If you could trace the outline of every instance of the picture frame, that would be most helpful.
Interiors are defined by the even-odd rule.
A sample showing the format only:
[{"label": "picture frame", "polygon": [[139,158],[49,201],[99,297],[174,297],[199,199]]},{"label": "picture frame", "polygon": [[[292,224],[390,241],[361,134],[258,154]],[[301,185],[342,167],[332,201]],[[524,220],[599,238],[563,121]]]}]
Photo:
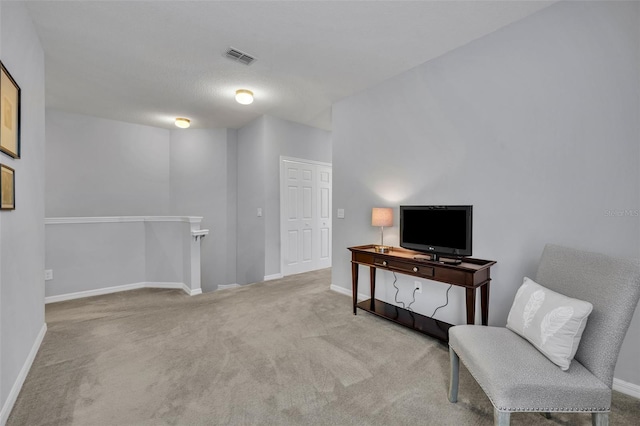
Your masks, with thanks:
[{"label": "picture frame", "polygon": [[21,89],[15,81],[2,62],[0,62],[0,151],[16,159],[20,158],[21,145],[20,136],[20,108]]},{"label": "picture frame", "polygon": [[3,164],[0,164],[0,210],[15,210],[15,170],[12,168]]}]

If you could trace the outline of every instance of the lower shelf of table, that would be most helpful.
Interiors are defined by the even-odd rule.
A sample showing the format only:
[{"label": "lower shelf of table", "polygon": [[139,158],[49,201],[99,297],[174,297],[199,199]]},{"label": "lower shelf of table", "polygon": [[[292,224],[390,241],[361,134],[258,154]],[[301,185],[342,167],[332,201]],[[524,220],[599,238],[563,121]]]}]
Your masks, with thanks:
[{"label": "lower shelf of table", "polygon": [[358,308],[398,324],[435,338],[447,343],[448,341],[448,329],[453,326],[448,323],[441,321],[386,303],[386,302],[375,299],[372,307],[371,298],[357,304]]}]

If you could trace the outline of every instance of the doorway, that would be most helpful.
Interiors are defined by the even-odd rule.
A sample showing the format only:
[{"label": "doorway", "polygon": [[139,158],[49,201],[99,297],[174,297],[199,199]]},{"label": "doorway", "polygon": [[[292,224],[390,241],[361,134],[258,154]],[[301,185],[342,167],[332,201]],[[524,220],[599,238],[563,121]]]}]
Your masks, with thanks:
[{"label": "doorway", "polygon": [[328,163],[323,163],[307,160],[285,157],[280,158],[280,199],[281,271],[284,276],[331,267],[331,238],[332,220],[331,216],[332,188],[332,165]]}]

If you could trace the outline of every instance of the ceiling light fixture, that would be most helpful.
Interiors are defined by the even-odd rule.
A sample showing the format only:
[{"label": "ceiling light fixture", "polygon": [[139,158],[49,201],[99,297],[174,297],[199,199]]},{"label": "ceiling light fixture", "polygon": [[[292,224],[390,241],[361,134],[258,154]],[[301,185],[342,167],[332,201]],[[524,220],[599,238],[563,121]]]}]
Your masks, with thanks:
[{"label": "ceiling light fixture", "polygon": [[175,121],[175,125],[180,128],[189,128],[190,126],[190,120],[186,118],[176,118]]},{"label": "ceiling light fixture", "polygon": [[252,103],[254,99],[253,96],[253,92],[250,91],[245,89],[240,89],[236,91],[236,93],[235,98],[237,102],[243,105],[248,105]]}]

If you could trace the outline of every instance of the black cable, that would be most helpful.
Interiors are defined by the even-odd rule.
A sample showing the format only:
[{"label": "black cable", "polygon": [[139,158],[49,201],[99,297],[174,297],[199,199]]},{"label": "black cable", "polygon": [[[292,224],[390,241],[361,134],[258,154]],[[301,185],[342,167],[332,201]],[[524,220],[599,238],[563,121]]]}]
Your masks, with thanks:
[{"label": "black cable", "polygon": [[451,289],[453,285],[451,284],[447,290],[446,293],[446,302],[445,304],[440,306],[435,309],[431,316],[433,319],[436,313],[440,308],[445,307],[448,305],[449,301],[449,292]]},{"label": "black cable", "polygon": [[392,271],[392,273],[394,277],[393,286],[396,290],[396,292],[394,298],[396,303],[402,304],[402,308],[406,310],[404,302],[400,301],[399,301],[397,297],[399,292],[399,288],[396,285],[397,277],[394,271]]},{"label": "black cable", "polygon": [[412,296],[412,301],[408,304],[406,309],[410,311],[410,312],[414,312],[411,310],[411,306],[415,301],[416,300],[415,298],[416,290],[417,292],[418,288],[414,288]]}]

